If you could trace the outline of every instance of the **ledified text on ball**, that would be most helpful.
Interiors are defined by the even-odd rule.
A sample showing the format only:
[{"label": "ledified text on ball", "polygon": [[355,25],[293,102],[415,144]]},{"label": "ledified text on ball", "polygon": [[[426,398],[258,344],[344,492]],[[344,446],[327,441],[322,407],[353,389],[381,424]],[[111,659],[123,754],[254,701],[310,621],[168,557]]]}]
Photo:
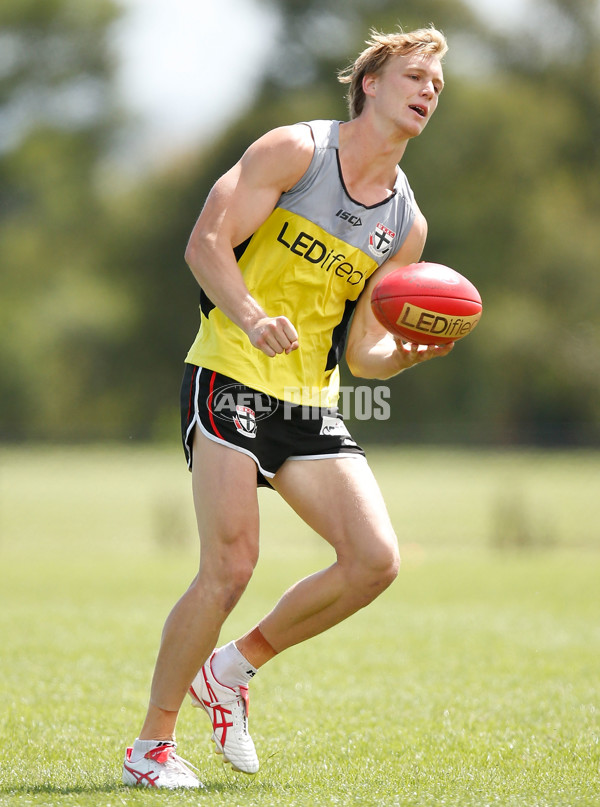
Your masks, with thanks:
[{"label": "ledified text on ball", "polygon": [[481,316],[480,312],[475,314],[458,317],[440,314],[436,312],[421,308],[410,303],[405,303],[396,323],[416,332],[426,333],[433,336],[452,337],[458,338],[467,335],[477,324]]}]

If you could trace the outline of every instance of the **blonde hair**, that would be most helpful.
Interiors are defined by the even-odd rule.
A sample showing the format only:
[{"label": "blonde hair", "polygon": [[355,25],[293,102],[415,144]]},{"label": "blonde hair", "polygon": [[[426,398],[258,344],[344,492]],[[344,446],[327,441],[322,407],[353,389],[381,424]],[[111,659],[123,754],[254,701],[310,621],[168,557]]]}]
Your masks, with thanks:
[{"label": "blonde hair", "polygon": [[416,53],[426,55],[435,55],[441,60],[448,51],[448,45],[444,34],[432,26],[405,33],[400,27],[397,32],[388,34],[380,33],[373,29],[370,32],[370,39],[366,41],[367,48],[363,50],[352,64],[338,73],[339,83],[350,84],[346,95],[351,119],[357,117],[363,110],[365,99],[362,83],[366,74],[379,74],[390,57],[397,55],[406,55]]}]

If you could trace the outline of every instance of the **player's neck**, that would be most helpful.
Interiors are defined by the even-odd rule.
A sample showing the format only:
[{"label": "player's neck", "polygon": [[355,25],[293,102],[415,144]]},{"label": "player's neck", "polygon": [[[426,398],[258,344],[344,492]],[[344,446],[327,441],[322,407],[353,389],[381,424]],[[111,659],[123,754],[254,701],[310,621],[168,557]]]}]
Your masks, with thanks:
[{"label": "player's neck", "polygon": [[394,142],[377,131],[364,119],[358,118],[340,126],[339,145],[340,163],[345,184],[352,197],[366,205],[372,205],[384,200],[392,193],[397,174],[397,166],[405,151],[407,140]]}]

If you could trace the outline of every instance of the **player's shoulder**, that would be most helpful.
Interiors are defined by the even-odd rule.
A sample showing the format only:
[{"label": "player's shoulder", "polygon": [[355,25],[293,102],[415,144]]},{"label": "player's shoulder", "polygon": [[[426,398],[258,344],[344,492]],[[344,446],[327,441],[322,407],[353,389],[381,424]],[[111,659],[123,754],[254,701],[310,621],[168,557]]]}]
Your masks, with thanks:
[{"label": "player's shoulder", "polygon": [[254,142],[253,147],[270,151],[275,155],[278,153],[284,154],[291,153],[312,155],[314,148],[314,142],[311,130],[307,124],[301,123],[295,123],[274,128],[268,131],[260,137]]},{"label": "player's shoulder", "polygon": [[315,146],[310,127],[301,123],[274,128],[268,131],[252,143],[241,160],[244,165],[253,164],[270,173],[274,171],[278,174],[285,173],[284,189],[291,187],[306,171],[313,157]]}]

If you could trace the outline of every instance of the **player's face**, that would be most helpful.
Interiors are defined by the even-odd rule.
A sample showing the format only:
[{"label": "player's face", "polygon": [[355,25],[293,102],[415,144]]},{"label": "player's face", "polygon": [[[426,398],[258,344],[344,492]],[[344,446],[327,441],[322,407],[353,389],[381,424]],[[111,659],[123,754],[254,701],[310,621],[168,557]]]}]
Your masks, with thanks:
[{"label": "player's face", "polygon": [[406,136],[413,137],[421,133],[437,107],[439,96],[444,86],[443,73],[440,61],[436,56],[416,55],[403,56],[398,55],[389,59],[381,73],[373,78],[375,82],[373,86],[376,109],[385,116],[391,118],[395,125],[399,127]]}]

